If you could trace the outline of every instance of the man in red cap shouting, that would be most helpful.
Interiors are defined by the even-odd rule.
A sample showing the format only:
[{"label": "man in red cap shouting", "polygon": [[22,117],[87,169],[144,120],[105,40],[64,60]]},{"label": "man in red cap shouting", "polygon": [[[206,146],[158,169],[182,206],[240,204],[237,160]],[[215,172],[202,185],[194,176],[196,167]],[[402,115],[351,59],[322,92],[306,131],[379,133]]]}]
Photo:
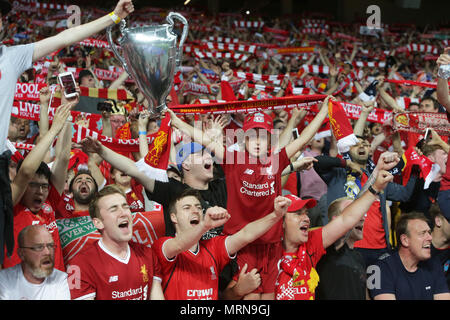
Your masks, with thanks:
[{"label": "man in red cap shouting", "polygon": [[356,225],[365,215],[374,201],[378,199],[378,195],[384,190],[388,183],[392,181],[393,177],[387,170],[397,163],[400,159],[380,159],[378,165],[379,171],[375,183],[360,197],[344,209],[343,213],[323,227],[309,231],[310,221],[306,210],[316,205],[316,199],[303,200],[293,195],[285,196],[292,201],[283,221],[284,234],[283,245],[283,255],[278,265],[279,271],[276,283],[276,300],[315,300],[315,290],[320,280],[315,268],[321,257],[326,253],[325,249],[342,237]]}]

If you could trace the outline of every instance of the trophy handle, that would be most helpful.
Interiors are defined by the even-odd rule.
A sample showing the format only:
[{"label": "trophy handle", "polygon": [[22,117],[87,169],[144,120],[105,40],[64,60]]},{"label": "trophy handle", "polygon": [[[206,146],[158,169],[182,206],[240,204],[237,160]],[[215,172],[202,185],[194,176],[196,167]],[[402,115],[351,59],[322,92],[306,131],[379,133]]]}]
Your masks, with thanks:
[{"label": "trophy handle", "polygon": [[176,66],[177,70],[181,66],[182,60],[183,46],[187,36],[188,32],[188,22],[185,17],[178,13],[172,12],[170,12],[167,17],[166,19],[171,27],[173,28],[174,24],[173,20],[174,18],[180,20],[183,24],[183,30],[180,42],[178,48],[176,58]]},{"label": "trophy handle", "polygon": [[[128,71],[128,66],[124,58],[120,55],[116,45],[115,44],[112,38],[112,26],[108,26],[106,30],[107,35],[107,39],[110,46],[115,55],[119,60],[122,64],[126,72],[130,75],[132,74]],[[122,19],[120,23],[120,30],[123,36],[126,25],[125,19]]]}]

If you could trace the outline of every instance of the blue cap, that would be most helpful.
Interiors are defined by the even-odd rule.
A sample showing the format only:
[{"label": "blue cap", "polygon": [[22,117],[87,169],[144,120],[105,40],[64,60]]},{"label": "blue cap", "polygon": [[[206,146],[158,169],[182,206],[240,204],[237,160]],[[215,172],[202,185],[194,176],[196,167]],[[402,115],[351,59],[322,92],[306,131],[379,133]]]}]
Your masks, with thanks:
[{"label": "blue cap", "polygon": [[176,161],[179,171],[182,172],[182,164],[187,157],[191,154],[199,152],[203,150],[204,148],[202,145],[195,142],[190,142],[192,143],[187,143],[182,146],[178,151],[176,155]]}]

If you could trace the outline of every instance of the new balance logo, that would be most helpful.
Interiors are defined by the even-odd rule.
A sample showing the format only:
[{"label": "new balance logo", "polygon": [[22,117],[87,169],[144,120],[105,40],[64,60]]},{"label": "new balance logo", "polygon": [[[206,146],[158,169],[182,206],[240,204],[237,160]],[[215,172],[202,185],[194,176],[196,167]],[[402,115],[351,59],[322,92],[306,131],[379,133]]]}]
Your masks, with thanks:
[{"label": "new balance logo", "polygon": [[244,172],[244,174],[251,175],[254,173],[254,170],[250,169],[246,169]]},{"label": "new balance logo", "polygon": [[118,280],[118,275],[114,275],[116,276],[111,276],[109,279],[109,283],[113,282],[117,282]]}]

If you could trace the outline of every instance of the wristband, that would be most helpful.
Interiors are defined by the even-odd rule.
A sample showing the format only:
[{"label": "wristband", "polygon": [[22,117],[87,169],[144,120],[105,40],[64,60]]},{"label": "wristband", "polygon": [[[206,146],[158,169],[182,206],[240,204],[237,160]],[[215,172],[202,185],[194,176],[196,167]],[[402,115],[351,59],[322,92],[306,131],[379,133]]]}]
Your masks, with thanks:
[{"label": "wristband", "polygon": [[294,167],[292,163],[290,163],[290,167],[291,173],[295,171]]},{"label": "wristband", "polygon": [[147,132],[145,131],[139,131],[139,135],[143,134],[141,135],[147,135]]},{"label": "wristband", "polygon": [[110,13],[109,14],[109,15],[112,20],[115,24],[118,24],[121,20],[122,19],[113,12],[112,12]]},{"label": "wristband", "polygon": [[439,78],[447,80],[450,78],[450,65],[441,65],[438,70],[438,74],[437,74]]},{"label": "wristband", "polygon": [[371,185],[368,189],[370,192],[376,196],[378,196],[383,192],[379,192],[375,191],[375,190]]}]

